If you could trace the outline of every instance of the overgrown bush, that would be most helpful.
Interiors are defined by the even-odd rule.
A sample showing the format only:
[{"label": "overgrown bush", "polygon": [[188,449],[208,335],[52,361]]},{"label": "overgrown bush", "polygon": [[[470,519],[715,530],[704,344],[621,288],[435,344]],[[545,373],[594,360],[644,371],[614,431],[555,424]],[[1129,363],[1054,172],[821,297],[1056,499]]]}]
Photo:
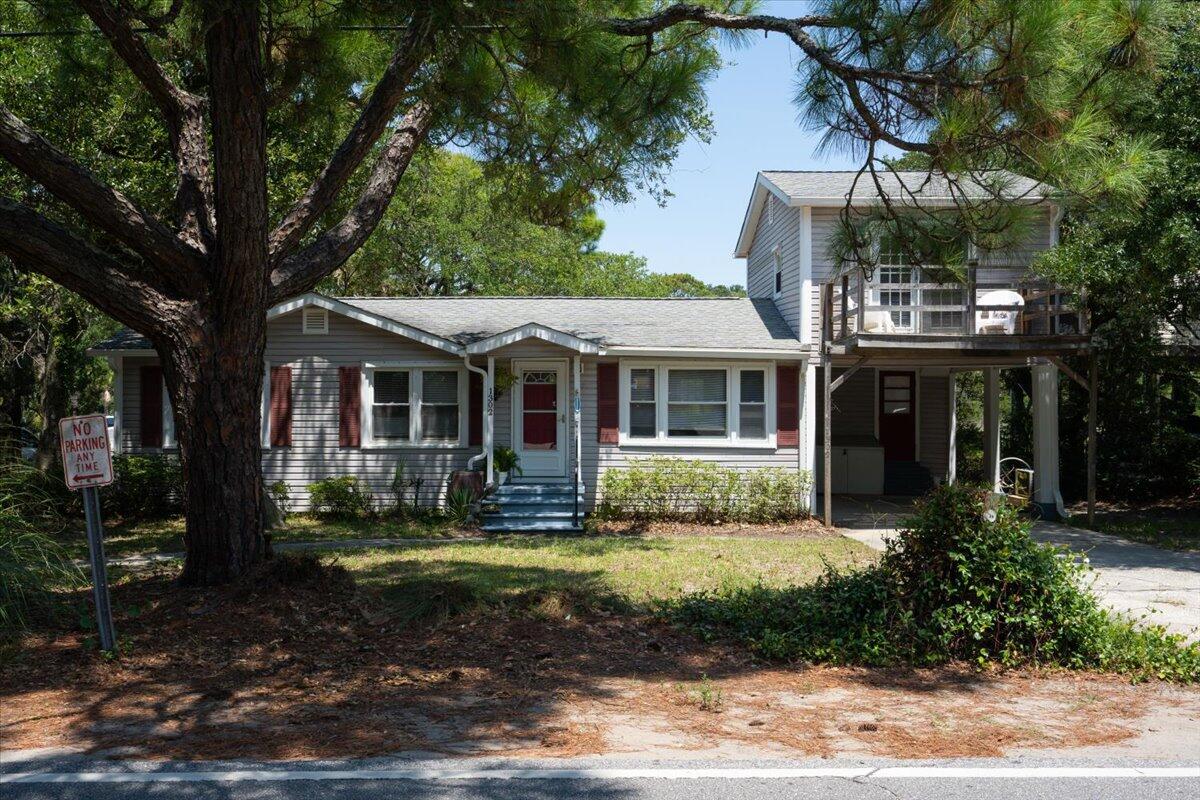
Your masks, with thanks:
[{"label": "overgrown bush", "polygon": [[59,493],[54,491],[45,475],[32,466],[18,459],[0,460],[0,636],[7,636],[24,628],[35,619],[52,614],[61,608],[57,591],[74,588],[82,583],[83,575],[54,539],[67,526]]},{"label": "overgrown bush", "polygon": [[180,463],[175,457],[164,455],[118,455],[113,457],[114,483],[101,490],[104,514],[131,520],[159,519],[183,513],[183,481]]},{"label": "overgrown bush", "polygon": [[806,471],[797,472],[780,468],[769,468],[741,471],[709,461],[658,456],[633,461],[625,470],[606,470],[601,481],[602,500],[598,512],[605,519],[692,519],[702,522],[736,521],[763,522],[792,519],[808,513],[807,501],[812,476]]},{"label": "overgrown bush", "polygon": [[370,516],[374,510],[373,495],[362,489],[359,480],[356,476],[340,476],[327,478],[308,484],[311,508],[314,513],[331,517],[346,519]]},{"label": "overgrown bush", "polygon": [[1157,626],[1139,626],[1102,608],[1089,588],[1090,568],[1060,548],[1037,543],[1028,536],[1028,524],[1010,506],[991,506],[987,493],[956,486],[940,486],[919,502],[877,565],[848,573],[831,568],[813,584],[782,589],[760,587],[688,596],[668,606],[669,616],[707,637],[730,636],[746,642],[765,658],[883,666],[896,664],[929,665],[955,660],[1007,666],[1035,664],[1109,671],[1190,682],[1200,679],[1200,644],[1191,644]]}]

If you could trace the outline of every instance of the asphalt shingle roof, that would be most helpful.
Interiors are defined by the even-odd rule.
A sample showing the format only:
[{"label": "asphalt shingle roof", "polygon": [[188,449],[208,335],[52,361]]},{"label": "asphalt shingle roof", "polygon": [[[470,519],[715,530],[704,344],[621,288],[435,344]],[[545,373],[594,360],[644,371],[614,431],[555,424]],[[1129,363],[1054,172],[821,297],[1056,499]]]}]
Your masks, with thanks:
[{"label": "asphalt shingle roof", "polygon": [[[658,348],[750,349],[803,350],[799,341],[771,299],[726,298],[676,299],[526,297],[335,298],[363,310],[464,345],[533,322],[606,346],[627,346]],[[149,348],[149,343],[131,331],[124,331],[93,349],[108,350]]]},{"label": "asphalt shingle roof", "polygon": [[[870,174],[862,174],[855,186],[855,178],[859,173],[855,171],[762,171],[762,175],[787,195],[794,198],[845,200],[854,186],[856,200],[874,202],[879,194]],[[907,199],[909,191],[922,200],[950,200],[951,196],[948,183],[944,177],[920,171],[900,171],[895,174],[881,170],[878,175],[884,192],[892,199]],[[997,171],[988,177],[996,179],[992,186],[966,178],[960,179],[958,188],[970,198],[985,199],[993,196],[993,189],[1000,189],[1003,195],[1008,199],[1036,201],[1050,194],[1051,188],[1034,180],[1005,171]]]}]

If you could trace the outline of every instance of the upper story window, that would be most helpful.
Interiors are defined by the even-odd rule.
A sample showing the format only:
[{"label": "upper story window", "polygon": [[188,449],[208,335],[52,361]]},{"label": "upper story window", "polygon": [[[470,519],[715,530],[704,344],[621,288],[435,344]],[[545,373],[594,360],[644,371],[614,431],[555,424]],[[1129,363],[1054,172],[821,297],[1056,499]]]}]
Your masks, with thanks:
[{"label": "upper story window", "polygon": [[364,444],[379,446],[458,446],[466,439],[463,411],[466,382],[461,369],[408,366],[368,366],[364,370]]},{"label": "upper story window", "polygon": [[782,296],[783,278],[783,264],[781,250],[777,245],[773,251],[773,291],[776,298]]},{"label": "upper story window", "polygon": [[739,445],[772,446],[775,408],[771,401],[774,373],[772,365],[702,364],[685,366],[635,363],[622,365],[621,440],[629,444],[713,445],[735,446]]}]

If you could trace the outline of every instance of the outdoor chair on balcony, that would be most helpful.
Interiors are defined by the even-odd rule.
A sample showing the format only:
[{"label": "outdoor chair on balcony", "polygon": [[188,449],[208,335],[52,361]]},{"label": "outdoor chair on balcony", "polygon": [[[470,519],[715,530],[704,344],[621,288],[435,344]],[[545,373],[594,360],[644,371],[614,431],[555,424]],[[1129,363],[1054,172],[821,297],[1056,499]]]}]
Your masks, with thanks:
[{"label": "outdoor chair on balcony", "polygon": [[975,334],[1003,334],[1012,335],[1016,333],[1017,322],[1025,300],[1016,292],[1009,290],[989,291],[978,298],[977,305],[985,307],[1009,306],[1012,310],[992,308],[975,312]]}]

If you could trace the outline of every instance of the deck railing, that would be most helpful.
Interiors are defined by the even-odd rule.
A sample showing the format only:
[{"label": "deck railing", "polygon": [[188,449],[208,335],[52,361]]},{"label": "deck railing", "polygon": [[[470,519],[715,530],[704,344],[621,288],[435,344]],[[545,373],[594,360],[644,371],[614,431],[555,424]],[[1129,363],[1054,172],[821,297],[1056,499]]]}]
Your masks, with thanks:
[{"label": "deck railing", "polygon": [[826,341],[838,341],[859,334],[935,334],[960,336],[1009,335],[1044,336],[1087,334],[1087,319],[1065,289],[1032,279],[1003,283],[980,283],[975,280],[975,268],[969,268],[966,282],[930,282],[882,283],[877,280],[864,280],[860,271],[854,271],[822,285],[822,328]]}]

